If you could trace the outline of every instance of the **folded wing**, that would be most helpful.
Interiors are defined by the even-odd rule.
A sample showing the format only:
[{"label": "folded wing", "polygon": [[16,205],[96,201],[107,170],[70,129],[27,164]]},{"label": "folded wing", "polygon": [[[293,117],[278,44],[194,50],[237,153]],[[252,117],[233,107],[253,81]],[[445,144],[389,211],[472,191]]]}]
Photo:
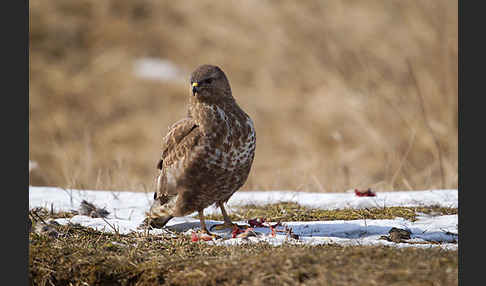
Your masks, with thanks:
[{"label": "folded wing", "polygon": [[201,134],[199,128],[192,118],[185,118],[172,125],[169,129],[169,131],[162,141],[162,156],[156,167],[161,171],[157,180],[157,191],[154,198],[160,197],[162,195],[171,195],[175,194],[178,180],[184,175],[184,171],[194,154],[195,149],[198,145]]}]

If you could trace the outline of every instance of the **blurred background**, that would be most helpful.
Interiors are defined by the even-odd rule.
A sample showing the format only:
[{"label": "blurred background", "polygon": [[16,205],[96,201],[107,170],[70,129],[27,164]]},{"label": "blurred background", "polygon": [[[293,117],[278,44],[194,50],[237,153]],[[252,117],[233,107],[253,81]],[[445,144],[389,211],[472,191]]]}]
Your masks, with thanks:
[{"label": "blurred background", "polygon": [[248,180],[242,190],[289,190],[327,192],[341,192],[349,189],[402,190],[458,187],[458,2],[450,0],[418,1],[409,0],[353,1],[160,1],[30,0],[29,157],[35,167],[30,174],[30,184],[74,188],[153,191],[162,138],[172,123],[186,115],[189,93],[189,74],[200,64],[219,65],[229,78],[234,96],[242,108],[253,118],[257,132],[256,157]]}]

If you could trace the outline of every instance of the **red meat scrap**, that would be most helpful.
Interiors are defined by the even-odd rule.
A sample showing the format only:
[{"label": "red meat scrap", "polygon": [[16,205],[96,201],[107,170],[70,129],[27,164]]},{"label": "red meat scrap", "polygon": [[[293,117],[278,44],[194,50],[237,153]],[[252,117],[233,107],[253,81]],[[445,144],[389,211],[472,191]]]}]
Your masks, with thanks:
[{"label": "red meat scrap", "polygon": [[356,196],[363,197],[373,197],[377,195],[375,194],[377,193],[373,192],[370,188],[366,190],[361,190],[355,189],[354,191]]}]

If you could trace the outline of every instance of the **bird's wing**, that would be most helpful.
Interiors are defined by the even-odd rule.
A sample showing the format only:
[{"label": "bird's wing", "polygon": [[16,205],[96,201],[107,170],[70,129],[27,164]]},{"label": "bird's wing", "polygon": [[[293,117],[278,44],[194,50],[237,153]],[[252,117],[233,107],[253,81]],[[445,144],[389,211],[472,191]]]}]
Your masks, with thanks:
[{"label": "bird's wing", "polygon": [[191,156],[196,156],[198,143],[201,136],[201,133],[197,125],[192,118],[186,118],[177,122],[169,128],[169,131],[162,141],[162,155],[157,167],[161,171],[157,179],[157,189],[154,195],[154,199],[163,199],[170,195],[175,195],[179,177],[184,174],[184,163],[190,160]]},{"label": "bird's wing", "polygon": [[160,160],[157,166],[159,170],[173,164],[182,158],[191,147],[196,144],[200,133],[197,125],[192,118],[185,118],[172,125],[169,129],[169,131],[162,141],[162,155]]}]

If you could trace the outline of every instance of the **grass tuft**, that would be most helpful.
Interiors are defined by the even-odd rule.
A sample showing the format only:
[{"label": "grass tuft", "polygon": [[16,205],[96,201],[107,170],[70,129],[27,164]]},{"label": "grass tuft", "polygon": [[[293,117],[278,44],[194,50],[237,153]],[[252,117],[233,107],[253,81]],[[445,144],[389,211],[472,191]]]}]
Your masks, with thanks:
[{"label": "grass tuft", "polygon": [[[247,1],[237,10],[231,2],[215,3],[209,0],[193,2],[180,1],[58,0],[37,0],[30,3],[29,158],[39,164],[30,174],[30,184],[82,189],[152,190],[160,149],[160,141],[170,125],[185,115],[189,96],[188,75],[198,65],[207,63],[220,65],[229,77],[233,93],[240,106],[254,119],[257,136],[256,158],[244,190],[292,189],[302,191],[339,192],[353,188],[387,190],[458,188],[458,88],[458,2],[453,0],[367,1]],[[133,70],[138,60],[147,57],[169,60],[181,69],[181,81],[155,81],[138,77]],[[406,62],[413,64],[413,78]]]},{"label": "grass tuft", "polygon": [[[418,213],[423,213],[433,215],[444,215],[457,214],[457,208],[452,208],[436,206],[416,207],[392,207],[376,208],[354,209],[346,209],[326,210],[316,209],[305,207],[293,202],[283,202],[276,204],[270,204],[261,206],[253,205],[246,205],[233,209],[229,215],[232,220],[246,220],[252,218],[264,218],[270,221],[315,221],[338,220],[378,219],[392,219],[398,217],[413,221],[417,220]],[[222,216],[218,214],[206,215],[207,219],[219,220],[223,220]]]},{"label": "grass tuft", "polygon": [[[445,251],[438,248],[399,248],[384,246],[351,246],[327,245],[316,246],[284,244],[280,246],[273,246],[264,242],[231,246],[215,245],[203,242],[191,242],[190,238],[181,234],[161,235],[148,235],[141,233],[120,234],[106,233],[74,224],[62,225],[54,225],[62,235],[55,237],[39,234],[35,232],[30,233],[29,250],[29,278],[32,285],[223,285],[293,285],[303,283],[307,285],[382,285],[406,283],[408,285],[458,285],[458,260],[457,251]],[[47,222],[50,218],[65,216],[60,214],[38,211]]]}]

